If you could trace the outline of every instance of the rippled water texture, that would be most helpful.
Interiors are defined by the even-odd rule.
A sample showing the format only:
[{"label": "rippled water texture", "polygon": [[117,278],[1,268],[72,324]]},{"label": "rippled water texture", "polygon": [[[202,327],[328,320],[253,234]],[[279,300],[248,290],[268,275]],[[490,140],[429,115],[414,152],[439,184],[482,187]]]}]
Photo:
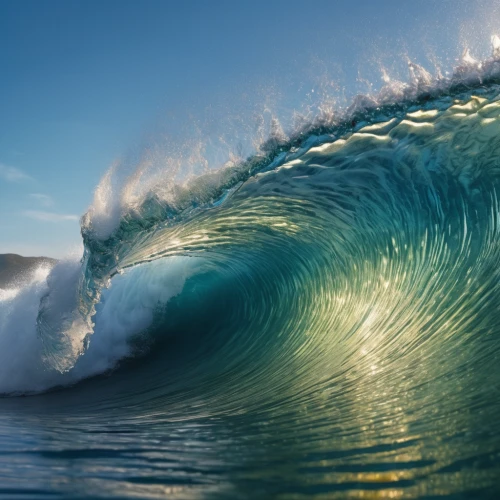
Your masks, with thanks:
[{"label": "rippled water texture", "polygon": [[87,251],[78,286],[78,317],[86,336],[70,339],[67,326],[77,316],[65,317],[65,328],[53,329],[62,316],[54,313],[50,277],[38,317],[38,333],[44,346],[39,374],[52,373],[48,386],[66,384],[107,334],[116,348],[119,322],[136,324],[133,334],[126,336],[127,354],[115,370],[39,396],[0,399],[0,495],[54,498],[101,496],[152,498],[410,498],[414,497],[495,498],[500,494],[500,246],[499,242],[500,106],[497,87],[490,85],[470,93],[375,110],[367,119],[311,136],[249,169],[245,177],[235,175],[221,193],[175,213],[165,204],[149,199],[142,209],[124,217],[119,228],[106,238],[98,238],[90,220],[83,230]]}]

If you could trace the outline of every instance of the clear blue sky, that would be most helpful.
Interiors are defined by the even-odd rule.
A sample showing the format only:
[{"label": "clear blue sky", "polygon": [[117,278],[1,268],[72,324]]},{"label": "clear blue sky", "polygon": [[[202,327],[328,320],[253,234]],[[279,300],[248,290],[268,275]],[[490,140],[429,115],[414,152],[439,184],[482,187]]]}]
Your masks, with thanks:
[{"label": "clear blue sky", "polygon": [[80,243],[78,218],[89,207],[95,186],[112,161],[138,148],[154,134],[189,134],[191,124],[212,113],[212,118],[240,113],[241,104],[265,99],[267,94],[280,94],[283,113],[291,113],[321,79],[333,78],[349,94],[366,90],[365,78],[379,85],[378,62],[398,72],[404,64],[404,54],[430,67],[428,54],[435,53],[442,59],[459,57],[464,41],[483,51],[496,25],[500,34],[500,15],[494,1],[403,0],[313,1],[136,1],[44,1],[0,0],[0,253],[13,252],[29,255],[62,256],[68,249]]}]

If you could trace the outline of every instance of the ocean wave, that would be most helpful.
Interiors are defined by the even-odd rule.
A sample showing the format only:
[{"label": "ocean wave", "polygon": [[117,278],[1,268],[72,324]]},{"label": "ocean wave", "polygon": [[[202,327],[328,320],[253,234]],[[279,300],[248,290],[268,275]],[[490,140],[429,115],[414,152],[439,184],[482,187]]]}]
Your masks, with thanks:
[{"label": "ocean wave", "polygon": [[[369,489],[401,496],[448,494],[496,486],[499,472],[500,408],[498,403],[500,343],[498,337],[500,265],[498,188],[500,180],[500,41],[495,37],[493,59],[479,63],[466,54],[451,78],[432,78],[423,68],[410,64],[412,79],[409,84],[388,84],[376,98],[359,98],[347,112],[331,121],[314,121],[287,138],[278,128],[257,155],[179,185],[149,174],[141,167],[118,188],[110,170],[97,190],[94,205],[82,219],[84,259],[57,263],[46,279],[1,297],[0,392],[12,394],[37,392],[66,385],[115,369],[109,378],[100,377],[77,407],[90,402],[105,413],[119,403],[129,409],[120,416],[137,415],[155,422],[254,417],[245,427],[247,436],[262,437],[269,422],[279,423],[280,439],[290,440],[295,470],[304,471],[290,479],[289,487],[307,497],[323,487],[326,492]],[[271,451],[260,467],[280,470]],[[270,490],[287,495],[268,477]],[[241,471],[241,482],[253,480]]]}]

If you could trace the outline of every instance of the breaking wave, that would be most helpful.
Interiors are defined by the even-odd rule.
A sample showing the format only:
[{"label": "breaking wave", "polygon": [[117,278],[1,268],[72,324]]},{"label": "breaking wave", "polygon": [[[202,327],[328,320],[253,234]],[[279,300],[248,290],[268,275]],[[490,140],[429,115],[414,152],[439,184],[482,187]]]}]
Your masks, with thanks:
[{"label": "breaking wave", "polygon": [[[261,488],[262,494],[296,498],[317,496],[373,498],[378,494],[396,497],[495,491],[500,475],[500,339],[498,335],[500,312],[500,205],[500,41],[495,37],[493,58],[479,63],[466,54],[451,78],[433,77],[422,68],[410,63],[411,83],[389,82],[376,97],[359,97],[347,112],[319,118],[286,136],[275,121],[272,135],[256,155],[180,183],[142,167],[120,184],[112,169],[97,188],[94,205],[82,219],[83,260],[58,262],[46,277],[0,297],[0,392],[12,395],[43,391],[105,373],[72,389],[51,394],[60,409],[62,394],[80,391],[72,411],[115,415],[124,427],[138,420],[169,429],[185,444],[180,428],[195,426],[197,456],[188,454],[190,487],[231,497],[236,487]],[[147,456],[136,452],[147,477],[129,487],[140,496],[139,486],[164,484],[147,466]],[[136,430],[154,456],[168,452],[139,426]],[[199,450],[212,439],[230,479],[219,473],[214,455]],[[169,449],[170,460],[182,462],[182,451]],[[98,487],[112,495],[114,489],[105,482]]]}]

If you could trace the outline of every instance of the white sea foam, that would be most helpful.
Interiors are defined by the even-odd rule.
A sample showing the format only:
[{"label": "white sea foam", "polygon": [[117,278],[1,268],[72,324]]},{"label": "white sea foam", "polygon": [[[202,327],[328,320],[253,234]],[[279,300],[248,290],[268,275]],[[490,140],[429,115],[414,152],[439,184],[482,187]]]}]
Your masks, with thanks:
[{"label": "white sea foam", "polygon": [[[41,271],[25,286],[4,291],[0,297],[0,393],[26,393],[43,391],[55,386],[71,384],[114,367],[119,360],[131,354],[131,340],[150,325],[156,308],[181,292],[187,278],[196,271],[200,259],[182,258],[173,258],[140,265],[121,275],[115,276],[110,287],[104,291],[94,319],[95,323],[94,331],[88,348],[69,371],[62,373],[48,368],[43,362],[43,347],[41,339],[37,336],[36,323],[40,302],[51,286],[57,294],[52,297],[50,307],[55,309],[54,313],[58,314],[58,307],[68,312],[68,305],[76,306],[75,300],[80,267],[79,260],[65,260],[58,263],[50,270]],[[81,351],[82,343],[81,331],[76,324],[65,332],[68,342],[74,344],[74,348]]]}]

